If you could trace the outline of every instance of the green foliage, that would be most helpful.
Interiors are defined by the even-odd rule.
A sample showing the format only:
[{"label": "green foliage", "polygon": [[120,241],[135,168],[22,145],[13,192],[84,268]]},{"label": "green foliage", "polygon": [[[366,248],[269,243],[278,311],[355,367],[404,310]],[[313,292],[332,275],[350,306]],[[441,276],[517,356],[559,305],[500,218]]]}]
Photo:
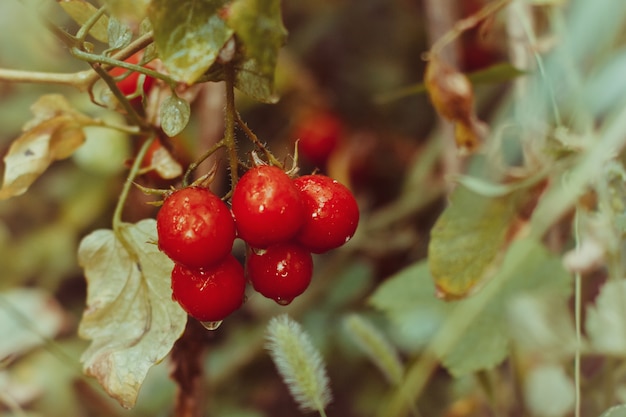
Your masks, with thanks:
[{"label": "green foliage", "polygon": [[[370,301],[376,308],[384,311],[398,330],[411,329],[410,340],[415,340],[419,347],[429,337],[433,337],[440,332],[451,332],[443,336],[456,340],[451,345],[439,344],[434,347],[434,352],[450,372],[458,376],[495,366],[506,357],[510,340],[507,317],[509,307],[515,299],[524,295],[550,294],[553,301],[566,299],[570,292],[570,276],[563,270],[559,259],[549,254],[546,249],[535,241],[526,239],[514,242],[507,252],[500,268],[482,290],[460,301],[445,302],[436,298],[432,279],[424,263],[419,263],[392,277],[374,293]],[[476,316],[465,326],[457,326],[455,317],[463,310]],[[419,322],[427,323],[420,332]],[[520,259],[526,253],[526,260]]]},{"label": "green foliage", "polygon": [[428,262],[437,287],[444,297],[456,298],[465,296],[478,285],[489,279],[498,266],[502,254],[515,231],[520,201],[528,191],[520,190],[495,197],[489,197],[478,194],[462,186],[458,186],[450,197],[450,204],[438,219],[431,232]]},{"label": "green foliage", "polygon": [[139,389],[149,369],[165,357],[185,329],[186,315],[177,303],[172,301],[169,277],[173,264],[153,243],[156,239],[156,222],[150,218],[135,224],[123,224],[117,234],[111,230],[96,230],[82,240],[79,250],[79,262],[84,269],[88,284],[87,307],[79,327],[79,334],[93,342],[81,357],[86,373],[95,377],[110,395],[118,400],[123,407],[130,408],[135,404]]},{"label": "green foliage", "polygon": [[356,314],[352,314],[344,318],[344,328],[347,333],[356,344],[382,372],[391,384],[398,385],[400,384],[404,374],[404,367],[396,350],[387,340],[385,336],[372,324],[364,318]]},{"label": "green foliage", "polygon": [[626,405],[622,404],[612,407],[601,414],[600,417],[626,417]]},{"label": "green foliage", "polygon": [[159,56],[168,70],[175,79],[184,83],[191,84],[199,78],[216,60],[221,49],[234,32],[217,13],[228,3],[224,0],[153,0],[151,4],[148,13],[154,32],[154,38]]},{"label": "green foliage", "polygon": [[187,125],[189,121],[191,113],[190,104],[185,100],[175,95],[173,95],[166,98],[161,104],[160,110],[161,126],[164,132],[170,137],[175,136],[182,132]]},{"label": "green foliage", "polygon": [[[84,0],[68,0],[57,2],[63,9],[74,21],[80,25],[85,24],[97,11],[96,7],[92,4]],[[108,18],[105,14],[99,18],[89,31],[89,34],[99,41],[102,42],[107,43],[109,38],[108,34],[110,29]]]},{"label": "green foliage", "polygon": [[282,22],[280,6],[280,0],[236,0],[231,7],[228,19],[228,23],[233,29],[243,44],[242,50],[243,56],[237,58],[236,65],[237,72],[235,81],[237,88],[256,99],[265,102],[275,102],[279,99],[274,94],[274,74],[278,56],[278,52],[285,42],[287,34]]},{"label": "green foliage", "polygon": [[602,288],[598,297],[595,305],[589,307],[586,322],[586,328],[591,343],[597,351],[606,354],[622,357],[626,356],[626,281],[622,280],[614,280],[606,283]]}]

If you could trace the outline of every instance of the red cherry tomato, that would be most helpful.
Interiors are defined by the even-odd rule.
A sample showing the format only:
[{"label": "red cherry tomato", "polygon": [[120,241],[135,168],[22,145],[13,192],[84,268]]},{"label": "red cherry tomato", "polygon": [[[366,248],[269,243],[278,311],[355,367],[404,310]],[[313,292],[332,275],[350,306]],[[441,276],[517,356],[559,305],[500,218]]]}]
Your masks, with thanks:
[{"label": "red cherry tomato", "polygon": [[246,270],[250,281],[256,291],[282,305],[287,305],[296,297],[303,293],[310,284],[313,271],[313,263],[311,253],[296,243],[285,243],[271,246],[263,250],[250,250],[246,259]]},{"label": "red cherry tomato", "polygon": [[293,134],[294,138],[298,141],[298,153],[311,162],[321,166],[325,165],[329,157],[333,151],[338,145],[342,130],[342,124],[340,119],[330,112],[319,112],[306,117],[297,125]]},{"label": "red cherry tomato", "polygon": [[[121,67],[115,67],[108,72],[115,78],[126,76],[124,78],[120,78],[116,83],[121,92],[126,96],[137,94],[140,75],[138,72],[133,72]],[[145,76],[142,87],[144,96],[146,96],[154,85],[155,79],[149,76]],[[134,54],[124,61],[130,64],[138,64],[143,56],[143,52],[141,51]],[[130,99],[132,105],[141,105],[142,101],[141,95]]]},{"label": "red cherry tomato", "polygon": [[273,244],[289,241],[297,233],[304,220],[303,206],[300,194],[287,174],[277,167],[269,166],[257,166],[246,172],[238,182],[233,192],[232,201],[232,211],[234,216],[239,237],[255,248],[265,248]]},{"label": "red cherry tomato", "polygon": [[235,225],[229,209],[223,201],[206,188],[196,187],[188,187],[176,191],[166,198],[157,216],[158,247],[175,262],[182,264],[190,268],[206,268],[218,263],[230,254],[235,236]]},{"label": "red cherry tomato", "polygon": [[305,221],[295,239],[307,249],[314,253],[323,253],[341,246],[347,242],[355,233],[359,219],[359,211],[357,203],[350,190],[342,184],[329,177],[321,175],[307,175],[295,179],[294,183],[301,193],[305,208]]},{"label": "red cherry tomato", "polygon": [[198,320],[205,322],[221,321],[240,307],[244,302],[246,284],[243,267],[232,255],[228,255],[224,260],[212,267],[203,270],[191,269],[179,264],[175,265],[171,278],[173,297],[187,313]]}]

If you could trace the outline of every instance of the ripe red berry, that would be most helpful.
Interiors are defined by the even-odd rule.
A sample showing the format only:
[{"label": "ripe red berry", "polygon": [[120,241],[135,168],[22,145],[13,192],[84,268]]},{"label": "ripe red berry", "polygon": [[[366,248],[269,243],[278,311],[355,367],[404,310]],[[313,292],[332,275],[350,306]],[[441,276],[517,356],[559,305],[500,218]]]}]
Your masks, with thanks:
[{"label": "ripe red berry", "polygon": [[244,302],[246,284],[243,267],[232,255],[228,255],[222,262],[212,267],[201,270],[188,268],[177,263],[172,271],[171,284],[174,298],[188,314],[200,321],[208,322],[221,321],[240,307]]},{"label": "ripe red berry", "polygon": [[304,292],[310,283],[313,271],[313,263],[311,253],[296,243],[285,243],[271,246],[263,250],[250,250],[246,259],[246,268],[248,277],[256,291],[282,305],[287,305],[296,297]]},{"label": "ripe red berry", "polygon": [[298,140],[298,152],[314,164],[325,165],[329,157],[338,144],[341,135],[342,125],[341,121],[333,114],[329,112],[319,112],[306,117],[297,125],[293,134],[294,138]]},{"label": "ripe red berry", "polygon": [[235,187],[232,198],[232,209],[239,237],[255,248],[265,248],[273,244],[285,242],[291,239],[297,232],[304,220],[302,203],[300,194],[287,174],[277,167],[263,165],[255,167],[244,174]]},{"label": "ripe red berry", "polygon": [[217,264],[230,253],[235,236],[235,225],[230,211],[224,202],[218,197],[206,188],[196,187],[188,187],[176,191],[166,198],[157,215],[157,222],[158,244],[159,248],[174,261],[190,268],[204,268]]},{"label": "ripe red berry", "polygon": [[348,188],[327,176],[319,175],[307,175],[295,179],[294,183],[301,193],[305,208],[305,222],[296,237],[297,241],[313,253],[323,253],[343,245],[354,235],[358,224],[359,216],[359,210],[356,200]]},{"label": "ripe red berry", "polygon": [[[121,67],[115,67],[109,71],[110,75],[117,78],[126,75],[125,77],[116,82],[117,86],[124,95],[129,96],[137,93],[140,73],[132,71],[133,72]],[[149,76],[145,76],[142,87],[144,96],[148,94],[154,84],[155,79]],[[130,64],[138,64],[142,58],[143,52],[140,51],[134,54],[124,61]],[[139,96],[131,99],[131,104],[140,105],[143,97]]]}]

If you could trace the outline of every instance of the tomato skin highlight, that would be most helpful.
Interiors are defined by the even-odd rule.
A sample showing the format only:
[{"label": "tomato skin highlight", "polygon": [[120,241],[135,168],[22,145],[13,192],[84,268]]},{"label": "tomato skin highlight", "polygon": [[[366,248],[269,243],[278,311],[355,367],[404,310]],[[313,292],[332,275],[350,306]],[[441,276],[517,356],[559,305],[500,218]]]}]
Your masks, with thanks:
[{"label": "tomato skin highlight", "polygon": [[292,243],[285,243],[271,246],[264,250],[249,250],[246,260],[246,269],[247,275],[255,290],[264,296],[271,299],[282,305],[287,305],[296,297],[302,294],[309,286],[313,273],[313,263],[311,253],[298,244]]},{"label": "tomato skin highlight", "polygon": [[305,222],[296,237],[297,242],[313,253],[320,254],[339,247],[348,242],[356,231],[359,219],[359,210],[358,205],[351,191],[341,183],[329,177],[322,175],[307,175],[295,179],[294,183],[301,193],[305,208]]},{"label": "tomato skin highlight", "polygon": [[206,268],[218,263],[230,254],[235,237],[235,224],[229,209],[223,201],[209,190],[201,187],[188,187],[176,191],[166,198],[157,215],[158,248],[174,261],[190,268]]},{"label": "tomato skin highlight", "polygon": [[300,194],[287,174],[277,167],[263,165],[252,168],[241,177],[233,192],[232,201],[232,211],[235,219],[238,236],[254,248],[266,248],[273,244],[289,241],[298,231],[304,220],[304,212]]},{"label": "tomato skin highlight", "polygon": [[212,322],[221,321],[241,307],[245,298],[245,289],[246,283],[243,267],[232,255],[228,255],[222,262],[210,268],[201,270],[197,269],[190,269],[177,263],[172,271],[171,282],[173,297],[187,313],[196,319],[205,322]]}]

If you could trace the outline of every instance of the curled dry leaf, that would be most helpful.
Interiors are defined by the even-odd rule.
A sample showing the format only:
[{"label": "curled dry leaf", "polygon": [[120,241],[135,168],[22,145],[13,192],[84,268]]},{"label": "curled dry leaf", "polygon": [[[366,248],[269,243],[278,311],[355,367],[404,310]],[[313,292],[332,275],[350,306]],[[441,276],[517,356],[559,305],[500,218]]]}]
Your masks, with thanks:
[{"label": "curled dry leaf", "polygon": [[161,361],[169,352],[185,328],[187,315],[171,297],[170,276],[173,264],[152,242],[156,241],[156,222],[152,219],[147,219],[135,224],[123,224],[117,234],[111,230],[98,230],[85,237],[79,246],[79,263],[84,269],[88,284],[87,305],[79,329],[79,336],[91,340],[91,344],[81,357],[85,373],[95,377],[107,392],[123,406],[129,408],[134,406],[139,390],[150,368]]},{"label": "curled dry leaf", "polygon": [[436,110],[441,116],[455,124],[455,138],[458,148],[463,151],[472,152],[478,149],[483,138],[487,132],[487,126],[477,118],[473,110],[474,102],[474,97],[472,85],[466,76],[441,60],[437,55],[432,55],[426,67],[425,76],[425,85],[432,103]]},{"label": "curled dry leaf", "polygon": [[12,143],[7,154],[4,158],[5,168],[3,185],[0,189],[0,199],[5,199],[25,193],[29,187],[48,167],[52,162],[69,157],[72,153],[82,145],[86,137],[82,128],[94,123],[93,119],[73,109],[62,95],[53,94],[43,96],[30,108],[35,117],[24,125],[24,133]]}]

